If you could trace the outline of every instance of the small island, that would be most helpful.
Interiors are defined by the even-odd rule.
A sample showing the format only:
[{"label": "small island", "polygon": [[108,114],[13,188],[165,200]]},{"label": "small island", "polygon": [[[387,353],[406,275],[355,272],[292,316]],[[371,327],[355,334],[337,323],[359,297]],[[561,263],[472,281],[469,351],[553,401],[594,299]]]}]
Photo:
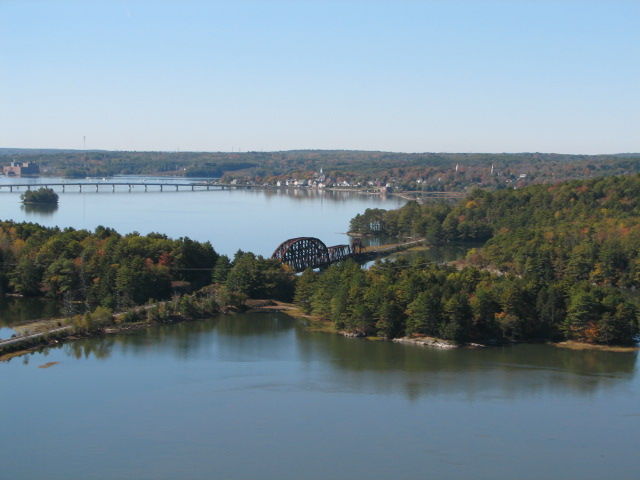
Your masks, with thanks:
[{"label": "small island", "polygon": [[59,197],[57,193],[55,193],[53,189],[49,188],[40,188],[36,190],[30,190],[22,194],[21,197],[22,203],[32,205],[57,205]]}]

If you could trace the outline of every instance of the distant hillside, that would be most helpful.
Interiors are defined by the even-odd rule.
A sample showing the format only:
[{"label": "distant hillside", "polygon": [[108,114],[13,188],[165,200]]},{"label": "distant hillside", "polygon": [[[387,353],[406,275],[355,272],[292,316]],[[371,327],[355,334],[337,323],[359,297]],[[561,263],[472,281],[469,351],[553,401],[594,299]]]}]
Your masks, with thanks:
[{"label": "distant hillside", "polygon": [[36,149],[14,148],[0,148],[0,156],[13,155],[19,156],[26,155],[46,155],[60,153],[66,153],[77,152],[77,150],[65,149]]},{"label": "distant hillside", "polygon": [[462,190],[475,187],[496,189],[540,183],[553,183],[564,180],[590,178],[640,172],[640,154],[575,155],[544,153],[400,153],[376,151],[338,150],[298,150],[274,152],[142,152],[128,151],[33,149],[0,148],[0,155],[5,161],[34,161],[40,164],[43,174],[76,177],[124,174],[144,174],[219,177],[257,183],[271,183],[290,178],[302,180],[318,178],[321,168],[325,177],[333,181],[355,185],[386,185],[405,190]]}]

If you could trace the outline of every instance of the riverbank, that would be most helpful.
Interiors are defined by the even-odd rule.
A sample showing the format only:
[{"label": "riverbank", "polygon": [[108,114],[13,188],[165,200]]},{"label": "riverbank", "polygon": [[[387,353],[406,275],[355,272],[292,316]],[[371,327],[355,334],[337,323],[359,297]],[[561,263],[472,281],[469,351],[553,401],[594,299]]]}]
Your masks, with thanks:
[{"label": "riverbank", "polygon": [[[305,313],[295,304],[269,299],[248,299],[238,305],[228,305],[204,316],[170,312],[164,320],[149,320],[149,313],[167,309],[168,305],[174,304],[180,300],[171,300],[138,307],[127,311],[114,314],[103,324],[87,329],[80,328],[76,325],[78,318],[44,319],[23,324],[14,329],[20,334],[12,338],[0,341],[0,362],[65,342],[108,335],[123,334],[161,324],[172,324],[197,320],[218,314],[229,315],[240,312],[249,313],[262,313],[279,312],[298,320],[303,320],[309,330],[331,333],[338,333],[333,323]],[[134,322],[131,318],[138,318]]]},{"label": "riverbank", "polygon": [[301,308],[294,304],[275,300],[249,300],[245,303],[249,308],[245,313],[266,313],[275,312],[282,313],[291,317],[305,322],[307,329],[314,331],[330,333],[340,333],[331,321],[324,320],[316,316],[304,313]]},{"label": "riverbank", "polygon": [[149,327],[154,322],[143,321],[118,325],[114,324],[89,331],[80,331],[72,325],[66,325],[62,327],[47,328],[47,325],[59,325],[61,321],[68,322],[68,319],[55,319],[50,320],[42,320],[25,324],[15,328],[35,332],[0,341],[0,361],[5,361],[23,355],[71,341],[111,334],[123,333]]},{"label": "riverbank", "polygon": [[555,347],[560,348],[574,350],[591,350],[613,352],[624,352],[624,353],[640,351],[640,346],[624,346],[606,345],[592,344],[583,342],[571,341],[564,341],[562,342],[551,342],[549,344]]},{"label": "riverbank", "polygon": [[72,340],[115,334],[146,328],[152,325],[177,323],[209,318],[217,314],[247,309],[242,298],[231,296],[223,303],[219,304],[215,299],[219,292],[212,285],[191,294],[187,294],[165,301],[133,307],[128,310],[115,313],[105,307],[98,307],[92,312],[65,318],[45,319],[25,323],[14,329],[19,335],[0,341],[0,360],[5,360],[13,357]]},{"label": "riverbank", "polygon": [[[161,324],[172,324],[198,320],[204,317],[175,314],[169,316],[163,321],[152,321],[147,317],[134,321],[126,321],[133,315],[139,317],[151,310],[165,309],[167,304],[175,300],[140,307],[113,315],[109,323],[84,330],[71,323],[71,319],[53,319],[41,320],[21,325],[15,329],[23,334],[0,342],[0,361],[6,361],[13,358],[71,341],[108,335],[128,333]],[[462,348],[485,348],[489,345],[474,343],[458,343],[440,338],[427,336],[409,336],[392,338],[372,337],[363,333],[337,330],[333,322],[305,313],[296,304],[270,299],[248,299],[241,305],[229,306],[214,314],[230,315],[238,312],[251,313],[269,313],[278,312],[303,322],[309,331],[336,334],[351,338],[358,338],[366,340],[386,340],[394,343],[446,350]],[[640,351],[640,346],[599,345],[573,341],[548,342],[554,347],[573,350],[591,350],[613,352],[631,352]]]},{"label": "riverbank", "polygon": [[359,338],[365,340],[386,340],[397,343],[442,349],[471,348],[483,348],[487,346],[475,343],[461,344],[440,338],[424,336],[388,338],[376,337],[368,336],[360,332],[354,332],[337,330],[332,322],[314,315],[306,314],[295,304],[272,300],[256,300],[247,302],[251,307],[246,313],[260,313],[277,312],[282,313],[298,320],[303,320],[309,330],[337,334],[350,338]]},{"label": "riverbank", "polygon": [[[16,357],[72,341],[109,335],[128,333],[160,324],[172,324],[191,321],[200,319],[183,315],[174,315],[167,321],[161,322],[148,320],[126,321],[127,315],[140,315],[151,309],[162,309],[168,302],[160,302],[113,315],[112,320],[108,323],[89,330],[81,330],[69,323],[72,319],[50,319],[31,322],[17,327],[25,334],[0,342],[0,361],[6,361]],[[229,315],[237,312],[252,313],[269,313],[278,312],[303,322],[308,331],[336,334],[352,338],[361,338],[367,340],[389,340],[394,342],[446,349],[465,347],[443,339],[428,337],[406,337],[391,339],[384,339],[380,337],[372,337],[357,333],[337,330],[333,322],[305,313],[296,304],[269,299],[249,299],[239,306],[230,306],[219,314]]]},{"label": "riverbank", "polygon": [[[260,313],[277,312],[285,314],[298,320],[303,320],[309,330],[337,334],[351,338],[357,338],[365,340],[387,340],[395,343],[447,350],[462,348],[480,349],[503,345],[491,345],[471,342],[467,343],[457,343],[453,341],[431,336],[408,336],[392,338],[372,337],[362,333],[337,330],[332,322],[321,318],[317,316],[304,313],[301,308],[294,304],[273,300],[251,300],[246,302],[248,307],[247,313]],[[546,343],[558,348],[577,350],[589,350],[626,353],[640,351],[640,346],[600,345],[574,341],[564,341],[562,342],[548,342]]]}]

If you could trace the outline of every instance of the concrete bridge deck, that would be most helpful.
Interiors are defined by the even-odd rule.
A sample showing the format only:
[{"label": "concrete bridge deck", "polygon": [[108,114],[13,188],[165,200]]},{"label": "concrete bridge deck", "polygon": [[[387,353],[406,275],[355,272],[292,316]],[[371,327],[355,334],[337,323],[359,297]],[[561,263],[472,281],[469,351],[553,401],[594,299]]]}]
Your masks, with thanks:
[{"label": "concrete bridge deck", "polygon": [[90,182],[87,181],[83,182],[53,182],[31,183],[0,183],[0,192],[6,192],[21,191],[43,188],[49,188],[63,192],[70,191],[86,192],[113,191],[111,192],[126,190],[131,191],[135,189],[147,191],[182,191],[187,190],[192,191],[213,190],[243,188],[265,188],[264,186],[242,185],[238,185],[225,183],[203,182],[135,182],[126,181],[120,182],[98,181]]}]

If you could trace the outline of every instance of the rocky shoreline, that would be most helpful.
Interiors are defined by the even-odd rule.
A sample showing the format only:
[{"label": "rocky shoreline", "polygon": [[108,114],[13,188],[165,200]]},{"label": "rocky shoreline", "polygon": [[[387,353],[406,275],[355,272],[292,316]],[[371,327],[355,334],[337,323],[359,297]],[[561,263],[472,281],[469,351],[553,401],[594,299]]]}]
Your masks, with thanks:
[{"label": "rocky shoreline", "polygon": [[414,345],[442,349],[453,349],[460,348],[462,345],[442,339],[434,337],[397,337],[399,338],[394,338],[390,341],[396,343]]}]

